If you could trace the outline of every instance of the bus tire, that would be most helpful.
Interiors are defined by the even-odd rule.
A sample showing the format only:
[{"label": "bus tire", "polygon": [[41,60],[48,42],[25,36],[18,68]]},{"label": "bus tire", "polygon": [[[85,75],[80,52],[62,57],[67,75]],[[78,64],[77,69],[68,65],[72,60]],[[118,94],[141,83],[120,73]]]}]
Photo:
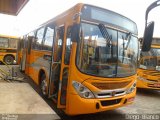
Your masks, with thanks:
[{"label": "bus tire", "polygon": [[14,62],[14,57],[12,55],[8,55],[4,57],[4,62],[9,65],[12,65]]},{"label": "bus tire", "polygon": [[47,85],[47,81],[46,76],[47,75],[43,74],[40,79],[40,86],[41,92],[44,97],[47,97],[47,87],[48,89]]}]

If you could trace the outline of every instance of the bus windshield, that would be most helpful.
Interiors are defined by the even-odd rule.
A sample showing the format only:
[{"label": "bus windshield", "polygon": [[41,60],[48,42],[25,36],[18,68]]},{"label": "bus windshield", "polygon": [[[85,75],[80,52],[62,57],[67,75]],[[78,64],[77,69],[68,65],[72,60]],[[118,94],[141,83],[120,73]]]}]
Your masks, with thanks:
[{"label": "bus windshield", "polygon": [[110,39],[110,43],[109,44],[107,39],[103,37],[102,32],[97,24],[94,24],[82,22],[81,25],[81,35],[77,53],[77,65],[80,71],[87,74],[96,76],[105,77],[124,77],[132,75],[136,73],[136,69],[138,53],[138,39],[132,35],[131,35],[129,39],[128,38],[128,33],[124,32],[122,32],[116,29],[112,29],[107,27],[105,28],[109,35]]},{"label": "bus windshield", "polygon": [[141,57],[140,68],[152,70],[160,70],[160,48],[150,48],[152,49],[148,52],[141,52]]}]

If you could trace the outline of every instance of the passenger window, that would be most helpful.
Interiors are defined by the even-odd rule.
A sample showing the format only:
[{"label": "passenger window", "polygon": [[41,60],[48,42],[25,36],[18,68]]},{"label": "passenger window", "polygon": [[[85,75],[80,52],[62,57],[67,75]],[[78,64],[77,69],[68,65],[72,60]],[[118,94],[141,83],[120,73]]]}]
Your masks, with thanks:
[{"label": "passenger window", "polygon": [[65,58],[64,63],[68,65],[69,63],[71,50],[72,43],[71,38],[71,27],[68,27],[67,30],[66,44],[65,53]]},{"label": "passenger window", "polygon": [[48,26],[46,32],[44,39],[44,43],[43,50],[53,51],[52,50],[53,41],[54,35],[54,30],[53,26]]},{"label": "passenger window", "polygon": [[35,48],[36,49],[42,50],[42,43],[44,32],[44,28],[45,27],[41,28],[37,31],[36,39],[35,43],[36,41]]}]

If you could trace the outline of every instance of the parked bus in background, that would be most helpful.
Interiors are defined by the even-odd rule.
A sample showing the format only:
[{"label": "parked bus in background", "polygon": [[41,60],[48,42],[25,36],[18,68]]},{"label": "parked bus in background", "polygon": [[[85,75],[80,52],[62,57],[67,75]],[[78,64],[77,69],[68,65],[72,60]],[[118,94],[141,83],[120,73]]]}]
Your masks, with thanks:
[{"label": "parked bus in background", "polygon": [[9,65],[14,63],[16,58],[17,44],[19,38],[17,37],[4,35],[0,35],[0,61],[3,62],[4,62]]},{"label": "parked bus in background", "polygon": [[146,52],[141,52],[139,64],[138,76],[137,87],[139,88],[156,89],[160,89],[160,38],[153,38],[151,47],[150,51]]},{"label": "parked bus in background", "polygon": [[137,63],[139,46],[138,48],[137,27],[135,22],[121,15],[109,10],[85,4],[77,4],[77,5],[45,23],[38,28],[24,36],[24,48],[20,65],[21,70],[31,77],[41,88],[43,95],[54,100],[57,104],[57,107],[63,110],[66,114],[71,115],[86,114],[99,112],[114,109],[126,105],[131,104],[134,100],[136,93]]},{"label": "parked bus in background", "polygon": [[[138,75],[137,82],[137,87],[139,88],[156,89],[160,89],[160,37],[154,37],[152,38],[151,36],[155,35],[154,29],[159,31],[159,30],[159,26],[154,26],[154,23],[157,22],[155,23],[159,22],[159,18],[158,21],[151,21],[151,22],[149,21],[150,19],[153,20],[153,17],[149,18],[148,15],[152,9],[153,9],[159,6],[160,4],[160,0],[158,0],[149,5],[146,11],[145,20],[145,27],[150,26],[151,29],[148,29],[148,34],[146,33],[144,33],[144,37],[142,38],[140,38],[141,43],[145,42],[143,41],[145,40],[152,39],[151,48],[150,50],[145,52],[143,51],[141,51],[140,56],[139,65],[139,69],[137,73]],[[149,43],[150,44],[151,41],[145,43],[147,47]],[[153,28],[156,27],[158,28],[158,29]],[[142,50],[143,48],[145,46],[142,46]],[[158,36],[157,34],[156,36]],[[153,15],[153,12],[152,13]]]}]

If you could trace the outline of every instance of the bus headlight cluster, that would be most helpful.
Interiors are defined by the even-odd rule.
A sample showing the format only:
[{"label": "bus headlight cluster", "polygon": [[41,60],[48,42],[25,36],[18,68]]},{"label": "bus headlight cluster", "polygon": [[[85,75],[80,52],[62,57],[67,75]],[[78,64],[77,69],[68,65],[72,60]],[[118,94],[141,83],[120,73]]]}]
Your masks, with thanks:
[{"label": "bus headlight cluster", "polygon": [[136,88],[136,80],[132,85],[127,91],[127,94],[132,93]]},{"label": "bus headlight cluster", "polygon": [[94,98],[94,96],[92,92],[86,87],[80,83],[76,81],[73,81],[72,84],[75,89],[79,95],[83,98]]}]

